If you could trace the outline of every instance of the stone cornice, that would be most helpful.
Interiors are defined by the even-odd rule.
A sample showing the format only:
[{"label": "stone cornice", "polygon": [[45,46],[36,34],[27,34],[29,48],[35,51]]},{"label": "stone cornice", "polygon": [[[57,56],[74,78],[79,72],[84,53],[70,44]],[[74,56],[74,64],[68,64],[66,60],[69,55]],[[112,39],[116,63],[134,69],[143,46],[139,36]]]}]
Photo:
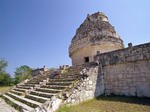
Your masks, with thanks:
[{"label": "stone cornice", "polygon": [[108,43],[117,45],[122,46],[122,49],[124,47],[123,42],[120,38],[117,38],[109,36],[110,37],[95,37],[93,38],[89,37],[80,39],[82,40],[77,40],[72,43],[69,48],[69,55],[70,57],[73,53],[74,52],[82,48],[90,46],[99,45],[108,44]]}]

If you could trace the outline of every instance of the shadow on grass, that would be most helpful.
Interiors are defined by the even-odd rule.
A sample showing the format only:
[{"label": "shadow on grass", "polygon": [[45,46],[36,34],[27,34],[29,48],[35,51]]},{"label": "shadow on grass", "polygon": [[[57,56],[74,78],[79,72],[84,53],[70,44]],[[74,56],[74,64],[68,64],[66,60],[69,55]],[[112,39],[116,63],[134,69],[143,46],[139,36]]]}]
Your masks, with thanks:
[{"label": "shadow on grass", "polygon": [[142,97],[133,97],[123,96],[111,95],[109,96],[103,95],[100,96],[95,99],[97,100],[106,101],[110,101],[121,102],[135,104],[146,105],[150,106],[150,98]]}]

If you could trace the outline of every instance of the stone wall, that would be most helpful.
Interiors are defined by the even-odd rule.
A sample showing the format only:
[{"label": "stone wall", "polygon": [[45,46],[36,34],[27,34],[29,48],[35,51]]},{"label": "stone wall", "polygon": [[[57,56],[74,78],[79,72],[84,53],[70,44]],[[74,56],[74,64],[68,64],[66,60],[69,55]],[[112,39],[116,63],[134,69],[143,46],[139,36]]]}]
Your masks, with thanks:
[{"label": "stone wall", "polygon": [[146,97],[150,97],[150,43],[146,43],[148,44],[144,44],[132,47],[131,45],[130,47],[123,49],[114,51],[101,54],[98,54],[95,58],[95,62],[91,63],[83,64],[85,65],[76,66],[74,67],[80,68],[81,66],[82,70],[80,73],[84,76],[81,81],[80,80],[73,85],[75,86],[71,87],[71,89],[66,91],[63,96],[64,96],[64,104],[76,104],[98,96],[104,94],[108,95],[113,94],[120,95],[133,96]]},{"label": "stone wall", "polygon": [[111,93],[119,95],[136,96],[141,96],[150,97],[150,60],[148,61],[143,61],[131,62],[120,64],[106,66],[104,67],[105,81],[105,93],[107,94],[111,94]]},{"label": "stone wall", "polygon": [[100,54],[95,57],[95,61],[98,61],[100,66],[100,68],[99,66],[101,72],[100,74],[104,76],[104,88],[105,86],[104,93],[107,94],[115,94],[120,95],[135,96],[146,97],[150,97],[150,43],[146,43],[148,44],[144,44],[132,47],[131,45],[129,48],[118,50],[102,54]]},{"label": "stone wall", "polygon": [[76,104],[86,100],[91,99],[104,93],[104,83],[103,76],[100,76],[99,72],[98,74],[99,67],[94,65],[94,66],[89,67],[85,67],[82,71],[81,74],[84,75],[83,79],[76,83],[74,87],[69,90],[70,91],[65,92],[65,95],[66,99],[64,103],[67,104]]},{"label": "stone wall", "polygon": [[[111,38],[107,39],[106,37],[104,38],[102,38],[98,41],[99,40],[95,41],[97,40],[90,42],[91,41],[87,41],[83,42],[81,41],[85,39],[81,39],[77,45],[73,46],[70,47],[70,52],[72,59],[72,64],[75,65],[81,65],[85,63],[84,57],[89,57],[89,62],[93,62],[94,61],[94,57],[97,53],[99,51],[101,53],[112,51],[114,50],[123,48],[122,46],[121,48],[121,43],[120,41],[122,40],[115,38]],[[119,41],[117,44],[117,40]]]},{"label": "stone wall", "polygon": [[45,66],[42,68],[38,68],[34,70],[32,70],[32,76],[35,76],[40,75],[48,71],[48,67],[47,69]]}]

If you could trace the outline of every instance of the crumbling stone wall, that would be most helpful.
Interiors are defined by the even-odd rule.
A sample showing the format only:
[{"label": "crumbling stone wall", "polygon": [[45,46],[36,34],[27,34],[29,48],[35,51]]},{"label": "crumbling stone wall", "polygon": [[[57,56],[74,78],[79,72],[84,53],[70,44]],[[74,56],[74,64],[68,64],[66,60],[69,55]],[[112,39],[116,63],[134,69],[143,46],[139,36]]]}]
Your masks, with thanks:
[{"label": "crumbling stone wall", "polygon": [[40,75],[46,72],[48,72],[48,68],[45,67],[45,66],[42,68],[38,68],[34,70],[32,70],[32,76],[35,76]]},{"label": "crumbling stone wall", "polygon": [[84,75],[83,79],[81,80],[70,90],[66,92],[65,91],[65,95],[66,99],[64,103],[67,104],[76,104],[86,100],[91,99],[104,93],[104,80],[102,75],[101,77],[99,73],[98,69],[99,71],[99,66],[97,65],[93,65],[89,67],[84,67],[84,68],[81,73],[83,75]]},{"label": "crumbling stone wall", "polygon": [[102,75],[104,75],[104,93],[107,94],[115,94],[120,95],[135,96],[146,97],[150,97],[150,43],[146,43],[148,44],[144,44],[132,47],[131,45],[129,48],[128,48],[120,50],[114,51],[108,53],[100,54],[95,57],[95,61],[98,61],[100,66],[101,76]]}]

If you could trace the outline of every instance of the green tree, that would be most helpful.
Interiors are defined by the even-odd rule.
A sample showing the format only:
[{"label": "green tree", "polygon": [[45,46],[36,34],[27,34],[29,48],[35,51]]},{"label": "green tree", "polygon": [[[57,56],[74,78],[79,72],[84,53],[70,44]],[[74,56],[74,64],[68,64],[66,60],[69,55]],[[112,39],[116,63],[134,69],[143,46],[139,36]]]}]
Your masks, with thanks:
[{"label": "green tree", "polygon": [[5,68],[7,67],[8,63],[5,59],[0,59],[0,73],[5,72]]},{"label": "green tree", "polygon": [[30,68],[30,67],[26,65],[23,65],[21,66],[17,68],[16,67],[15,76],[15,84],[17,84],[23,81],[24,80],[32,77],[32,68]]},{"label": "green tree", "polygon": [[7,73],[1,73],[0,76],[0,86],[10,86],[12,84],[12,80],[11,76]]},{"label": "green tree", "polygon": [[5,59],[0,59],[0,86],[10,86],[12,82],[11,76],[7,73],[6,74],[5,68],[7,67],[8,63]]}]

